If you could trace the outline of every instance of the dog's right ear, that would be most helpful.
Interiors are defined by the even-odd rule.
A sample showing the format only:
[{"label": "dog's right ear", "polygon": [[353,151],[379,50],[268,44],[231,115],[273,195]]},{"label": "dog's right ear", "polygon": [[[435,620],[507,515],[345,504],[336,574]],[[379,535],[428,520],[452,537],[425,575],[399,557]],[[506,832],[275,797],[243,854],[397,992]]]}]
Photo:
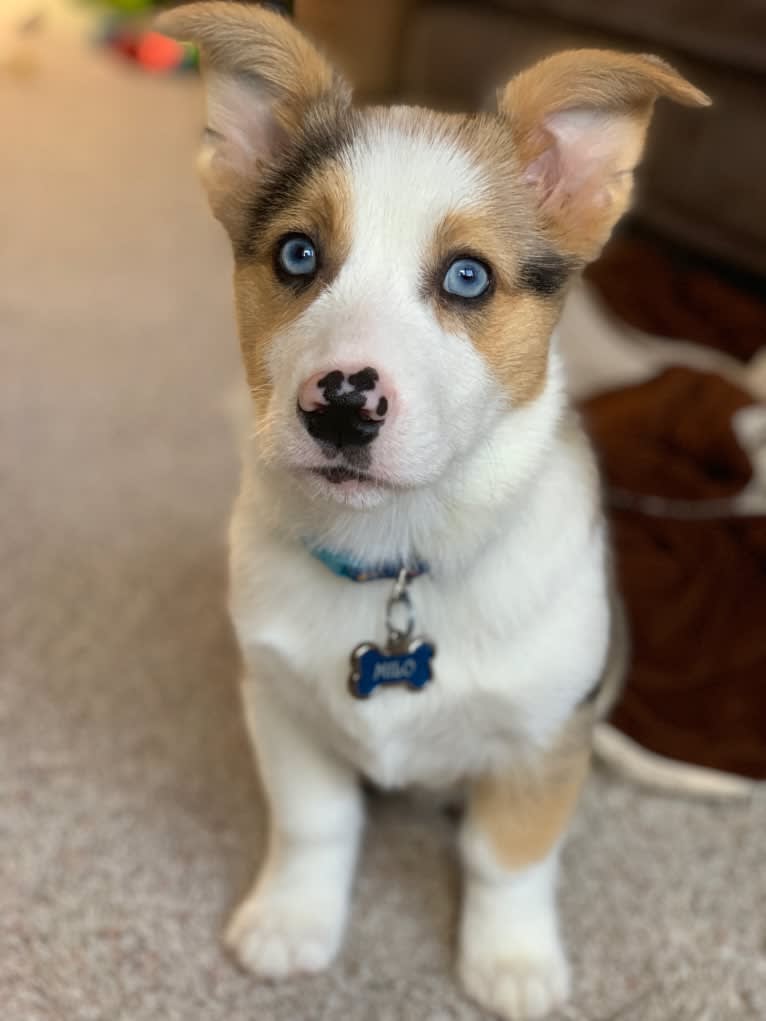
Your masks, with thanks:
[{"label": "dog's right ear", "polygon": [[179,40],[194,42],[199,48],[207,98],[207,131],[198,164],[214,213],[232,234],[242,203],[252,196],[253,186],[262,170],[274,160],[300,129],[309,108],[321,102],[331,109],[347,108],[351,100],[350,89],[321,55],[285,17],[261,7],[219,0],[189,4],[163,13],[155,21],[157,31]]}]

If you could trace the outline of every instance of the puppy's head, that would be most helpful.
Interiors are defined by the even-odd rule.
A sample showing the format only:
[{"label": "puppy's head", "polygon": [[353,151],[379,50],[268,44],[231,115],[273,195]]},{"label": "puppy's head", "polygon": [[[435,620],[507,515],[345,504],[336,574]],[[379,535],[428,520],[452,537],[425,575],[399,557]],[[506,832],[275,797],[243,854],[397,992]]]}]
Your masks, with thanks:
[{"label": "puppy's head", "polygon": [[213,210],[231,236],[235,258],[235,288],[242,349],[253,402],[261,459],[295,475],[319,494],[363,507],[378,503],[400,488],[427,485],[483,443],[500,419],[543,399],[548,372],[550,339],[570,278],[598,253],[627,204],[654,101],[663,95],[693,106],[709,101],[660,59],[592,50],[562,52],[516,77],[499,93],[497,113],[467,116],[444,115],[410,107],[355,109],[348,86],[287,20],[262,8],[218,2],[181,7],[160,18],[160,30],[200,44],[208,99],[208,128],[199,164]]}]

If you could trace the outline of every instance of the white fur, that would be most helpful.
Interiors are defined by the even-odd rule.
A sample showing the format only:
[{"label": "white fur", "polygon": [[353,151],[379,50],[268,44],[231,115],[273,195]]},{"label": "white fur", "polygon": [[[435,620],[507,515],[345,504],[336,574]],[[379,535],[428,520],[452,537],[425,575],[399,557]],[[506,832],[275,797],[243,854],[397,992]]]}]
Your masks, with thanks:
[{"label": "white fur", "polygon": [[259,679],[270,674],[261,663],[260,677],[246,678],[245,703],[250,734],[258,753],[261,776],[272,806],[267,860],[251,892],[238,909],[227,930],[227,941],[245,966],[268,978],[282,978],[296,971],[315,971],[327,966],[339,947],[347,912],[350,889],[362,820],[361,797],[352,768],[318,745],[315,739],[279,705]]},{"label": "white fur", "polygon": [[569,970],[559,934],[555,902],[558,847],[542,861],[513,872],[499,866],[481,834],[472,831],[467,823],[463,829],[461,847],[466,873],[464,899],[459,940],[459,972],[466,989],[474,998],[502,1016],[511,1019],[541,1018],[555,1007],[562,1005],[569,993]]},{"label": "white fur", "polygon": [[[275,386],[267,414],[245,446],[243,481],[231,528],[231,610],[247,668],[243,694],[271,814],[268,856],[254,890],[231,923],[228,936],[245,965],[271,977],[322,967],[340,946],[361,821],[356,778],[361,773],[387,788],[417,784],[437,788],[492,770],[511,770],[546,748],[598,677],[605,659],[609,631],[605,568],[605,538],[590,447],[565,409],[559,357],[554,345],[544,392],[523,408],[512,407],[467,337],[446,333],[419,290],[423,255],[441,215],[476,202],[482,176],[468,158],[442,142],[382,129],[348,158],[354,196],[352,252],[336,280],[272,345],[269,368]],[[478,837],[466,832],[462,842],[469,866],[460,971],[471,994],[511,1018],[535,1017],[565,995],[567,965],[558,941],[553,896],[557,855],[520,873],[504,872],[477,849]],[[352,361],[377,367],[395,382],[399,410],[374,443],[371,472],[388,483],[372,494],[304,478],[299,469],[326,463],[295,415],[295,395],[302,380],[323,368]],[[336,577],[307,551],[306,544],[339,549],[367,561],[419,556],[432,566],[411,588],[420,631],[436,642],[435,679],[420,695],[392,688],[358,702],[347,691],[350,652],[363,640],[383,641],[387,580],[358,584]]]}]

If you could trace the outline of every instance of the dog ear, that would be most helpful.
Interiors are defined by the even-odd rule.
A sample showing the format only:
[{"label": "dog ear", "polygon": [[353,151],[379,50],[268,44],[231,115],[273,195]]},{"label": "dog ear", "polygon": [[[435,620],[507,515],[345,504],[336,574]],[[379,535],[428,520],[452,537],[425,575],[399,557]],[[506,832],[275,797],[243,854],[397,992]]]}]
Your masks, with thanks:
[{"label": "dog ear", "polygon": [[633,184],[633,171],[640,159],[655,100],[663,95],[688,106],[708,106],[711,100],[658,57],[600,50],[572,50],[549,57],[513,78],[498,95],[499,113],[509,122],[527,181],[534,188],[545,227],[562,251],[587,261],[595,259],[629,202]]},{"label": "dog ear", "polygon": [[350,89],[309,41],[283,16],[259,6],[219,1],[194,3],[164,12],[155,21],[157,31],[177,39],[198,44],[207,100],[207,131],[198,164],[214,213],[232,233],[238,208],[252,193],[252,186],[261,171],[275,159],[300,128],[309,109],[323,102],[331,109],[347,108],[351,100]]}]

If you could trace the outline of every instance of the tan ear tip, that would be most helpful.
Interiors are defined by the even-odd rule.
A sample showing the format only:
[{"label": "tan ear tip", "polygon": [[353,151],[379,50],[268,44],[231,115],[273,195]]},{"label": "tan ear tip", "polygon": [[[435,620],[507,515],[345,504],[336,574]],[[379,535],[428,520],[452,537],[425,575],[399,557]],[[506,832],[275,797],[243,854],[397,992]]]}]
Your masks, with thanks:
[{"label": "tan ear tip", "polygon": [[694,92],[696,96],[694,96],[696,105],[706,107],[713,105],[713,99],[707,94],[698,89],[695,88]]},{"label": "tan ear tip", "polygon": [[152,29],[160,34],[179,40],[189,39],[189,30],[184,18],[174,10],[168,10],[160,13],[151,20],[151,25]]},{"label": "tan ear tip", "polygon": [[705,107],[712,106],[713,100],[708,95],[684,80],[682,88],[672,94],[671,97],[682,104],[688,106]]},{"label": "tan ear tip", "polygon": [[639,56],[644,60],[661,69],[675,80],[676,88],[668,94],[673,98],[686,105],[704,107],[712,105],[712,100],[709,96],[686,79],[668,62],[655,54],[643,53]]},{"label": "tan ear tip", "polygon": [[159,33],[181,41],[196,41],[200,34],[208,29],[218,21],[222,21],[232,8],[237,11],[240,5],[213,0],[201,0],[201,2],[189,3],[170,8],[155,15],[152,20],[152,27]]}]

